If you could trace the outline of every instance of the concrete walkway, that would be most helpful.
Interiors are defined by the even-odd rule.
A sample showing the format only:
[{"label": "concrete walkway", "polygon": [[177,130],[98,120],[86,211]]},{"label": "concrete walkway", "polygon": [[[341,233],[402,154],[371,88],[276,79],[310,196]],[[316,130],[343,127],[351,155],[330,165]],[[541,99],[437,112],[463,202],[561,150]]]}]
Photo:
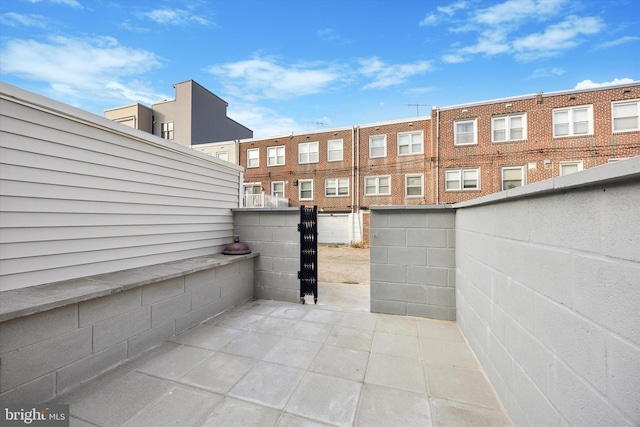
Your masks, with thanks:
[{"label": "concrete walkway", "polygon": [[511,422],[455,323],[418,318],[369,313],[353,308],[256,300],[245,303],[190,330],[58,398],[53,402],[70,404],[71,426],[268,426],[493,426],[512,426]]}]

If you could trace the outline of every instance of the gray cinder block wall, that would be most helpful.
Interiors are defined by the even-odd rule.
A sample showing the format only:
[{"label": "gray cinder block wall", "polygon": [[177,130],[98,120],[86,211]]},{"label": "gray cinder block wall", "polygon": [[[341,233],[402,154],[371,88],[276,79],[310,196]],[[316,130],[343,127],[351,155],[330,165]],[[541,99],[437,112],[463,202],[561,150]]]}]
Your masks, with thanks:
[{"label": "gray cinder block wall", "polygon": [[298,277],[298,272],[300,268],[300,239],[297,227],[300,221],[300,208],[242,209],[233,209],[234,219],[234,234],[239,235],[241,240],[249,245],[252,251],[258,251],[261,255],[256,259],[254,275],[254,294],[256,298],[295,302],[300,302],[300,283]]},{"label": "gray cinder block wall", "polygon": [[371,311],[375,312],[417,316],[446,320],[456,320],[455,289],[455,212],[450,206],[438,205],[426,205],[428,206],[372,207],[370,225]]},{"label": "gray cinder block wall", "polygon": [[[38,293],[44,293],[43,298],[50,301],[57,295],[73,294],[75,289],[93,289],[108,295],[78,302],[66,303],[60,300],[59,307],[29,315],[14,317],[8,310],[2,309],[2,319],[11,318],[0,322],[0,403],[40,403],[124,362],[128,359],[252,297],[254,256],[248,256],[237,261],[222,260],[223,265],[196,271],[206,260],[193,259],[70,281],[2,293],[3,305],[18,307],[20,301],[35,300]],[[183,269],[186,274],[161,280],[161,274],[176,276]],[[141,281],[149,284],[137,286],[132,281]]]},{"label": "gray cinder block wall", "polygon": [[457,320],[466,338],[476,354],[516,426],[623,426],[640,425],[640,253],[640,156],[636,158],[539,183],[456,205]]}]

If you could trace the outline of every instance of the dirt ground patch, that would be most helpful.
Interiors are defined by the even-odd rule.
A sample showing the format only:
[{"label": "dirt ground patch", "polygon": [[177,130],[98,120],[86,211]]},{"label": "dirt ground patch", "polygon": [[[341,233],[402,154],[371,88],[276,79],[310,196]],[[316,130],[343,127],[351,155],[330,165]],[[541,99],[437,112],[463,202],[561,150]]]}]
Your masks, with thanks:
[{"label": "dirt ground patch", "polygon": [[318,247],[318,262],[319,266],[318,275],[318,281],[323,282],[343,283],[352,284],[370,284],[370,249],[353,248],[346,245],[324,245],[320,244]]}]

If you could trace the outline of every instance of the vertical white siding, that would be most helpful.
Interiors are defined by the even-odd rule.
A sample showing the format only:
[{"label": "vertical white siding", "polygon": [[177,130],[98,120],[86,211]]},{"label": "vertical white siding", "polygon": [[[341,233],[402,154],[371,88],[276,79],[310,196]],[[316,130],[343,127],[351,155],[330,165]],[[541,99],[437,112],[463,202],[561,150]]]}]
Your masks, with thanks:
[{"label": "vertical white siding", "polygon": [[232,208],[238,207],[241,168],[94,115],[2,83],[0,92],[0,291],[216,253],[231,241],[233,231]]}]

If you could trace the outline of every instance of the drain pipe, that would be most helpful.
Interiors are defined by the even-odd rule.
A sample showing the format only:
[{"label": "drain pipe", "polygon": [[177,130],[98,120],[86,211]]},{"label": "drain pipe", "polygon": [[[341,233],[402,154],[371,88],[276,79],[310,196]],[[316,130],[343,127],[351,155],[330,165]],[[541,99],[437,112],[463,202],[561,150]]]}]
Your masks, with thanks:
[{"label": "drain pipe", "polygon": [[351,165],[352,173],[352,189],[351,191],[352,195],[351,212],[352,216],[351,219],[353,222],[353,216],[355,208],[354,204],[356,184],[355,179],[355,160],[354,156],[355,152],[355,126],[353,126],[351,130],[352,144],[351,154],[352,158],[352,167]]},{"label": "drain pipe", "polygon": [[356,163],[356,168],[357,190],[357,196],[356,207],[357,207],[356,211],[359,215],[360,203],[359,205],[360,199],[360,166],[359,168],[360,162],[360,128],[358,125],[356,128],[356,142],[357,146]]},{"label": "drain pipe", "polygon": [[437,106],[433,106],[436,111],[436,140],[435,163],[436,176],[435,183],[435,200],[437,206],[439,203],[439,129],[440,125],[439,114],[439,109]]}]

